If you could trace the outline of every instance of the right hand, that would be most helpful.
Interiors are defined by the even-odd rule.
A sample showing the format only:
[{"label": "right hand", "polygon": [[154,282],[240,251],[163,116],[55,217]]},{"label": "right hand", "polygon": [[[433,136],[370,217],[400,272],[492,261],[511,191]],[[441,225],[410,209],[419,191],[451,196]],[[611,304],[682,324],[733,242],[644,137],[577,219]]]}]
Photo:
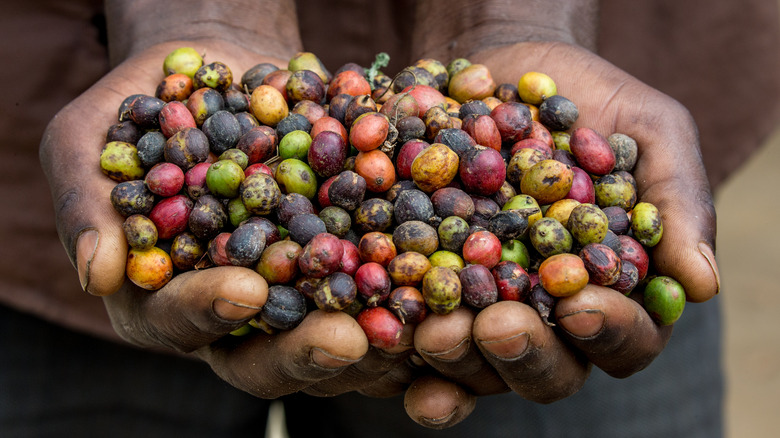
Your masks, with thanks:
[{"label": "right hand", "polygon": [[[264,398],[274,398],[301,390],[323,395],[331,395],[358,388],[371,382],[409,354],[387,355],[369,352],[367,339],[356,321],[345,313],[312,312],[297,329],[276,335],[261,335],[237,342],[226,335],[257,314],[267,298],[267,283],[254,270],[238,267],[219,267],[179,274],[160,290],[150,292],[137,287],[125,278],[127,247],[122,229],[123,218],[115,212],[110,201],[110,192],[116,183],[102,173],[98,163],[107,128],[116,122],[118,108],[124,97],[138,93],[152,94],[162,77],[162,60],[174,48],[189,45],[206,55],[207,60],[219,60],[231,67],[235,78],[240,78],[243,71],[260,62],[272,62],[284,68],[286,61],[264,57],[240,47],[221,42],[198,43],[171,42],[152,47],[126,60],[58,113],[46,129],[40,150],[41,161],[52,191],[59,235],[78,272],[84,289],[94,295],[102,296],[115,330],[123,339],[137,346],[194,355],[206,361],[218,375],[239,389]],[[357,372],[338,377],[350,364]]]}]

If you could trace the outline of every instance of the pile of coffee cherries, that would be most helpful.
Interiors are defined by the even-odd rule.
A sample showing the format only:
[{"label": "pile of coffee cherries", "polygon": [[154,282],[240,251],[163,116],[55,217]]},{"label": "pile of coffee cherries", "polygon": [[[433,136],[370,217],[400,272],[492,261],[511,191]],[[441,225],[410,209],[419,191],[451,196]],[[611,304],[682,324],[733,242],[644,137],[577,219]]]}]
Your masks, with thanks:
[{"label": "pile of coffee cherries", "polygon": [[541,72],[527,72],[514,84],[495,84],[487,67],[458,58],[448,64],[424,58],[391,77],[381,71],[387,60],[383,53],[369,69],[350,62],[331,74],[313,53],[298,53],[284,69],[268,63],[255,65],[236,81],[229,66],[217,60],[209,63],[193,48],[181,47],[164,58],[158,89],[126,97],[118,111],[118,121],[109,128],[99,162],[104,173],[118,183],[110,195],[114,208],[123,218],[128,247],[127,278],[142,289],[157,290],[181,272],[230,265],[256,270],[269,284],[267,303],[254,319],[233,334],[293,329],[312,308],[354,315],[374,347],[389,349],[398,344],[404,324],[418,324],[430,313],[446,314],[463,305],[479,310],[501,300],[516,300],[534,307],[545,322],[554,325],[553,309],[557,298],[571,296],[592,282],[625,293],[643,293],[645,307],[659,324],[671,324],[680,317],[686,298],[681,286],[673,278],[651,274],[649,250],[664,234],[660,213],[654,205],[639,200],[632,172],[637,159],[637,141],[615,132],[606,137],[587,127],[572,128],[579,115],[576,103],[558,94],[554,79]]}]

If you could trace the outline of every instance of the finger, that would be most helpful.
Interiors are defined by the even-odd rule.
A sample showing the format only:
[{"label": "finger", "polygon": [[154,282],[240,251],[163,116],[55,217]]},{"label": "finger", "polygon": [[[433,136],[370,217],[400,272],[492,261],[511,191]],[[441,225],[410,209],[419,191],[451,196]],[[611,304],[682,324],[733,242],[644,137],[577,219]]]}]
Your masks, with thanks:
[{"label": "finger", "polygon": [[592,363],[614,377],[626,377],[643,369],[653,361],[663,350],[672,333],[672,326],[657,326],[639,303],[614,290],[589,284],[585,289],[571,297],[561,299],[556,304],[555,311],[557,323],[568,337],[572,345],[584,353]]},{"label": "finger", "polygon": [[[54,203],[58,234],[78,273],[83,289],[94,295],[107,295],[119,290],[124,280],[126,245],[121,228],[123,218],[114,211],[110,201],[110,191],[117,184],[103,174],[98,164],[101,150],[104,145],[108,128],[118,122],[117,111],[123,99],[138,92],[153,95],[159,82],[163,79],[160,62],[170,51],[180,46],[184,42],[169,42],[152,48],[119,65],[81,96],[62,109],[45,130],[39,151],[42,167],[49,182]],[[228,47],[214,41],[207,52],[231,65],[236,77],[256,62],[280,62],[264,57],[258,57],[242,48]]]},{"label": "finger", "polygon": [[484,309],[478,314],[474,323],[474,337],[478,346],[488,361],[497,371],[512,390],[527,399],[541,403],[549,403],[570,396],[579,390],[587,379],[590,369],[588,362],[566,345],[548,325],[543,322],[536,311],[523,303],[512,301],[501,301]]},{"label": "finger", "polygon": [[[654,204],[660,210],[663,226],[663,236],[657,246],[652,248],[653,264],[659,273],[671,276],[681,282],[690,301],[699,302],[708,300],[718,293],[720,286],[719,272],[714,255],[716,228],[715,210],[709,184],[702,161],[696,125],[689,112],[678,102],[631,77],[602,60],[591,63],[593,71],[601,73],[598,78],[583,74],[571,90],[571,97],[582,104],[582,115],[576,125],[594,128],[606,136],[616,132],[626,134],[638,142],[638,159],[633,172],[638,187],[637,200]],[[558,46],[555,50],[566,49]]]},{"label": "finger", "polygon": [[[496,81],[513,82],[527,70],[543,71],[555,79],[559,93],[575,102],[581,112],[575,127],[590,127],[606,136],[616,132],[628,135],[637,141],[639,153],[634,173],[638,186],[638,199],[654,204],[659,208],[664,226],[663,237],[653,251],[653,263],[659,273],[671,276],[681,282],[690,301],[700,302],[712,298],[720,289],[719,271],[714,256],[716,223],[713,202],[701,157],[695,124],[689,113],[680,103],[642,83],[589,51],[563,43],[523,43],[487,51],[475,59],[488,65]],[[572,66],[582,66],[572,75]],[[522,51],[523,57],[517,57],[515,51]]]},{"label": "finger", "polygon": [[[644,138],[648,133],[634,133],[641,148],[635,174],[639,190],[639,199],[653,204],[660,210],[663,227],[663,235],[659,243],[652,250],[652,262],[659,273],[670,276],[681,282],[690,301],[699,302],[708,300],[720,291],[720,277],[714,254],[716,231],[716,214],[707,178],[701,160],[695,128],[687,113],[681,108],[677,114],[660,126],[668,133],[665,137],[650,132],[651,138]],[[651,141],[657,142],[668,139],[666,144],[655,145],[652,153],[645,152],[649,147]]]},{"label": "finger", "polygon": [[93,295],[105,295],[115,292],[123,283],[127,246],[121,230],[122,218],[114,210],[110,202],[110,193],[116,183],[103,175],[98,164],[101,149],[105,142],[106,131],[111,124],[116,122],[116,112],[121,98],[115,103],[109,98],[95,104],[87,99],[81,98],[68,106],[50,124],[44,134],[40,151],[42,166],[49,180],[55,209],[58,233],[72,261],[77,268],[82,287]]},{"label": "finger", "polygon": [[453,382],[432,375],[428,375],[415,380],[405,393],[404,402],[405,409],[410,418],[419,424],[432,429],[443,429],[451,427],[459,423],[472,413],[476,405],[476,397]]},{"label": "finger", "polygon": [[445,377],[457,382],[477,395],[493,394],[508,391],[507,386],[474,345],[472,337],[472,326],[474,322],[475,315],[473,311],[465,307],[461,307],[446,315],[430,314],[418,326],[415,332],[414,345],[420,355],[424,360]]},{"label": "finger", "polygon": [[184,352],[190,352],[210,343],[244,324],[261,309],[267,298],[268,285],[264,278],[251,269],[229,266],[187,272],[177,275],[165,286],[159,290],[151,292],[129,285],[118,292],[103,298],[115,329],[119,335],[133,344],[152,347],[162,346]]},{"label": "finger", "polygon": [[59,112],[45,130],[39,151],[42,166],[52,191],[58,232],[67,252],[77,269],[82,287],[93,295],[107,295],[115,292],[123,283],[127,247],[121,228],[123,218],[112,208],[110,194],[116,183],[103,174],[98,163],[101,151],[106,142],[106,134],[109,127],[118,122],[118,110],[123,99],[135,93],[152,92],[160,80],[159,60],[148,55],[133,64],[127,63],[119,66]]},{"label": "finger", "polygon": [[414,353],[413,339],[414,339],[415,326],[407,323],[403,328],[401,339],[399,345],[388,351],[371,346],[362,360],[348,367],[336,377],[322,381],[308,387],[305,391],[308,395],[323,396],[331,396],[361,389],[374,384],[392,370],[397,368]]},{"label": "finger", "polygon": [[209,363],[217,375],[237,388],[262,398],[275,398],[302,390],[320,381],[332,378],[362,359],[368,351],[368,342],[361,328],[352,317],[342,312],[325,312],[315,309],[295,329],[273,335],[262,334],[234,343],[228,339],[224,342],[217,342],[198,351],[197,355]]}]

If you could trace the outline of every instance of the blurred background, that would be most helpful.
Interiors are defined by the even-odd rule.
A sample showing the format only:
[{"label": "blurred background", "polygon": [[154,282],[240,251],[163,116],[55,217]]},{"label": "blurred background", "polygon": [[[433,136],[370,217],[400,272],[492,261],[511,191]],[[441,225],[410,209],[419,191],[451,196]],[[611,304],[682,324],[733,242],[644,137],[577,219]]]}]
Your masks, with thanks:
[{"label": "blurred background", "polygon": [[720,269],[723,293],[716,298],[721,300],[724,318],[724,364],[727,381],[727,391],[725,417],[729,438],[777,436],[780,423],[777,408],[780,404],[780,320],[775,313],[780,309],[780,288],[777,283],[780,272],[780,234],[776,230],[780,214],[780,197],[777,192],[780,187],[780,129],[776,129],[769,141],[732,177],[722,187],[716,197],[718,220],[717,258]]}]

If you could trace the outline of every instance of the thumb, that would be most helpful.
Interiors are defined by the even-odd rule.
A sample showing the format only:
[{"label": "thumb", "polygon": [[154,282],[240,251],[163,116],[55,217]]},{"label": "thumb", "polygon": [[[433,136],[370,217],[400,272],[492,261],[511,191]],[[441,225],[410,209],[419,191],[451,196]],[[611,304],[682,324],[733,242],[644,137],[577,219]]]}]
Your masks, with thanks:
[{"label": "thumb", "polygon": [[[716,214],[709,185],[701,159],[696,132],[692,120],[684,110],[680,110],[676,122],[669,125],[667,141],[657,145],[652,153],[640,153],[635,176],[641,192],[640,198],[655,205],[660,212],[663,226],[663,235],[659,242],[652,250],[652,261],[659,274],[672,276],[683,285],[688,301],[701,302],[708,300],[720,291],[720,277],[714,254],[716,231]],[[642,134],[638,134],[637,141],[657,142],[659,137],[651,138],[641,138]]]},{"label": "thumb", "polygon": [[437,375],[426,375],[415,380],[407,390],[404,397],[404,406],[408,416],[420,425],[433,429],[444,429],[454,426],[468,417],[473,411],[476,405],[477,398],[456,384]]},{"label": "thumb", "polygon": [[119,104],[111,99],[104,99],[95,103],[82,96],[67,106],[50,122],[44,134],[39,152],[41,163],[52,191],[58,234],[72,262],[77,269],[82,288],[93,295],[106,295],[114,293],[123,284],[127,248],[122,229],[123,218],[114,210],[110,200],[110,193],[116,183],[103,175],[99,165],[99,154],[105,142],[105,131],[114,121],[113,117]]},{"label": "thumb", "polygon": [[664,236],[653,250],[653,264],[659,273],[673,277],[682,284],[688,300],[694,302],[707,301],[720,291],[720,276],[714,253],[715,227],[715,213],[711,199],[705,200],[696,198],[693,193],[681,193],[672,197],[687,196],[691,201],[683,205],[670,199],[659,200],[656,204],[660,211],[664,225]]}]

